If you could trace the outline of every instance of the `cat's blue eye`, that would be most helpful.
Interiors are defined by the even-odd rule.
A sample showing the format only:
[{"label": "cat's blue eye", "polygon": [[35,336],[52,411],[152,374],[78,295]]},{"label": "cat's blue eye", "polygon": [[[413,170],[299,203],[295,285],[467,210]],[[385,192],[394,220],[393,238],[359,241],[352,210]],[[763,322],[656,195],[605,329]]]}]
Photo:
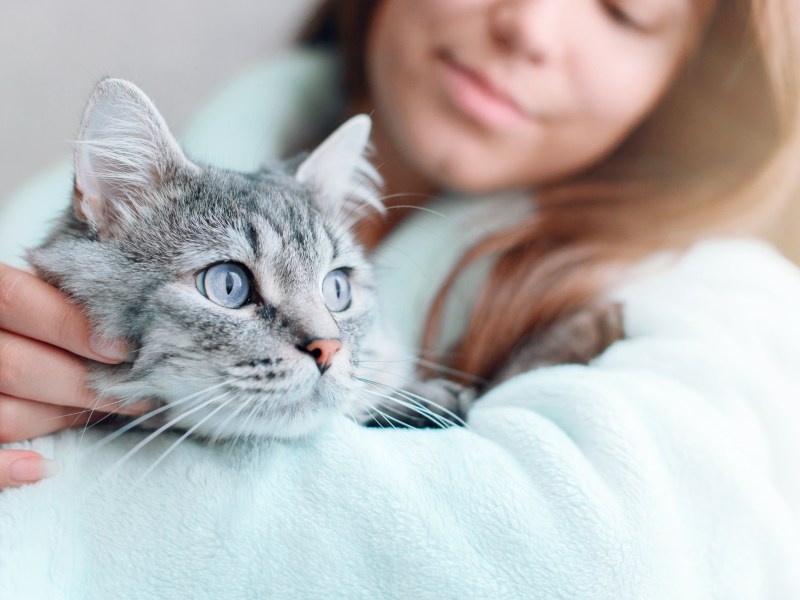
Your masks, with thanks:
[{"label": "cat's blue eye", "polygon": [[345,310],[350,306],[351,298],[351,287],[347,273],[344,270],[338,269],[327,274],[323,281],[322,288],[322,292],[324,300],[329,310],[333,312],[340,312]]},{"label": "cat's blue eye", "polygon": [[198,291],[211,301],[226,308],[236,309],[245,304],[250,296],[250,284],[247,271],[240,265],[233,263],[220,263],[202,271],[196,276],[196,284]]}]

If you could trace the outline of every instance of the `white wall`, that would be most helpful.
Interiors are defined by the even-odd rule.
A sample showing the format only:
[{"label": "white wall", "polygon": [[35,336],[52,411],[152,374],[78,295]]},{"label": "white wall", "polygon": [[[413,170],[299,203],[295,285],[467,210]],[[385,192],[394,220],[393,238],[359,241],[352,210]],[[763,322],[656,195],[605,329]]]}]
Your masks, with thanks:
[{"label": "white wall", "polygon": [[0,203],[9,196],[13,189],[43,168],[70,154],[69,140],[75,136],[84,102],[96,81],[105,75],[132,79],[152,97],[174,131],[179,134],[199,106],[219,86],[249,64],[264,59],[287,43],[317,0],[0,0]]}]

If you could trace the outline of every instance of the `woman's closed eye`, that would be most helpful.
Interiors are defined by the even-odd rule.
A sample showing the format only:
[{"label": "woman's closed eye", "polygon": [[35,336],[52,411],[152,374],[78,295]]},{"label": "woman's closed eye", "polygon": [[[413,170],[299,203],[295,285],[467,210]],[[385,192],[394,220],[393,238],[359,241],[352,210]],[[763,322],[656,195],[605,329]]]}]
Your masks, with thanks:
[{"label": "woman's closed eye", "polygon": [[633,14],[630,8],[618,0],[601,0],[603,9],[610,19],[617,25],[639,31],[644,31],[646,28],[639,18]]}]

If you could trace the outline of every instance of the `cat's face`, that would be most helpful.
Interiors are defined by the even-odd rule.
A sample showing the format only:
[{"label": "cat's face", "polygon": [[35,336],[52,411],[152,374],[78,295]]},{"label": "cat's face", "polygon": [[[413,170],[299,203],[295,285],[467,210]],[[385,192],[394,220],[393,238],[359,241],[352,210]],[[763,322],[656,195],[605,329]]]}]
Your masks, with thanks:
[{"label": "cat's face", "polygon": [[254,174],[240,174],[195,165],[184,158],[149,101],[129,83],[103,81],[87,109],[76,159],[75,205],[40,249],[31,252],[31,259],[42,274],[84,304],[102,335],[127,338],[136,347],[133,363],[113,369],[98,368],[95,385],[102,395],[129,400],[152,396],[167,405],[163,420],[214,438],[247,435],[294,437],[312,431],[324,418],[349,410],[355,385],[353,375],[361,341],[370,325],[374,301],[369,267],[349,229],[358,193],[351,184],[365,173],[362,154],[368,135],[369,121],[346,124],[296,169],[279,166]]},{"label": "cat's face", "polygon": [[[122,309],[141,334],[129,381],[116,388],[116,394],[135,394],[144,384],[163,400],[176,404],[168,417],[187,413],[179,427],[188,428],[218,409],[200,431],[225,436],[244,431],[258,435],[296,435],[312,429],[321,419],[344,410],[343,401],[352,395],[354,359],[372,316],[373,295],[368,265],[347,230],[329,219],[315,206],[309,192],[290,175],[279,173],[249,177],[206,169],[170,186],[168,206],[119,238],[100,260],[117,265],[120,274],[110,287],[118,296],[103,301]],[[121,298],[118,289],[127,287]]]}]

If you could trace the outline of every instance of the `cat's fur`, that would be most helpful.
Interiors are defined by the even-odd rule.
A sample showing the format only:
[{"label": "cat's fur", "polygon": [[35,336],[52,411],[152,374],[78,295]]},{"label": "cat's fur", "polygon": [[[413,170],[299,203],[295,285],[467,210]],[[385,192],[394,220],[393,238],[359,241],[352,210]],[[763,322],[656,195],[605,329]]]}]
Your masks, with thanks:
[{"label": "cat's fur", "polygon": [[[175,425],[213,438],[240,435],[292,437],[308,433],[331,414],[353,411],[356,359],[376,312],[370,267],[350,229],[357,211],[374,198],[376,174],[364,157],[371,123],[364,115],[347,122],[310,156],[246,175],[192,162],[184,155],[150,100],[130,82],[108,79],[98,84],[86,108],[75,151],[75,189],[72,203],[44,243],[27,255],[39,274],[84,306],[97,332],[107,339],[126,339],[133,347],[131,362],[120,366],[93,365],[91,382],[101,398],[98,405],[154,398],[168,407],[160,415],[162,422],[184,415]],[[209,266],[229,262],[243,265],[252,275],[252,302],[235,309],[214,304],[198,290],[197,275]],[[321,288],[326,274],[338,269],[345,270],[352,286],[352,302],[346,310],[334,313],[326,307]],[[341,347],[323,373],[308,346],[314,340],[338,340]]]}]

